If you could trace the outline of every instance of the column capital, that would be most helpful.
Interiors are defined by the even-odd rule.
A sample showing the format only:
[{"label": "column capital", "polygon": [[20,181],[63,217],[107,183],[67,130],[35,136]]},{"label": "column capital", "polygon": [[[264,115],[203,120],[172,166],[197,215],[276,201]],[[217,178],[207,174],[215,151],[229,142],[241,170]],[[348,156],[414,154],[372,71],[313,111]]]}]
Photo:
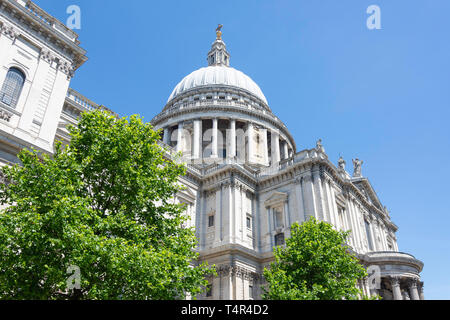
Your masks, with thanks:
[{"label": "column capital", "polygon": [[417,278],[412,278],[408,280],[408,284],[410,293],[410,296],[412,300],[421,300],[420,294],[418,288],[418,282],[419,282]]},{"label": "column capital", "polygon": [[418,287],[419,291],[422,291],[423,293],[424,286],[424,282],[420,281],[418,281]]},{"label": "column capital", "polygon": [[401,278],[397,276],[389,276],[389,280],[391,281],[391,285],[394,286],[400,286],[400,280]]},{"label": "column capital", "polygon": [[418,286],[418,281],[419,283],[418,279],[414,278],[409,278],[407,282],[409,287],[412,288],[417,288]]},{"label": "column capital", "polygon": [[13,40],[20,35],[19,31],[14,27],[10,25],[5,23],[0,28],[0,32],[12,40]]}]

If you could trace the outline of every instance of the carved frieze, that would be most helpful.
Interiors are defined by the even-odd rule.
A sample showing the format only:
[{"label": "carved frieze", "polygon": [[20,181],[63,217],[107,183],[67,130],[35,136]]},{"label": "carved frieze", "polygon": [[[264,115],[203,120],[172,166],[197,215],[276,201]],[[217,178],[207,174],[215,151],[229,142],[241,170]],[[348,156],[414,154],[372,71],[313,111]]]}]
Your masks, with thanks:
[{"label": "carved frieze", "polygon": [[40,58],[51,64],[54,61],[55,57],[55,56],[50,50],[46,49],[42,49],[41,52]]},{"label": "carved frieze", "polygon": [[74,73],[72,65],[68,62],[65,61],[58,64],[58,70],[59,70],[66,74],[68,78],[69,79],[73,77]]},{"label": "carved frieze", "polygon": [[12,116],[12,114],[4,110],[0,110],[0,119],[9,122]]},{"label": "carved frieze", "polygon": [[258,273],[248,269],[242,266],[232,265],[218,265],[220,266],[216,266],[216,270],[219,277],[233,276],[246,280],[252,281],[256,281],[262,278],[262,275]]},{"label": "carved frieze", "polygon": [[13,40],[20,34],[18,30],[12,26],[5,24],[3,24],[0,28],[1,34],[3,34],[9,38]]}]

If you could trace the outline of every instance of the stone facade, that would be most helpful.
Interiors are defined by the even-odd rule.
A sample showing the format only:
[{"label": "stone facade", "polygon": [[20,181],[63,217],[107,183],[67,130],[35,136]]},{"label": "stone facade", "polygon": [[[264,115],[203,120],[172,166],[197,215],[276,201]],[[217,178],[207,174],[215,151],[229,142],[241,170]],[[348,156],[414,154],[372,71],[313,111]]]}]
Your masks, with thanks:
[{"label": "stone facade", "polygon": [[[187,188],[176,195],[176,201],[187,203],[188,226],[195,227],[199,243],[200,260],[218,266],[218,276],[210,279],[209,290],[200,299],[259,299],[264,282],[262,271],[273,259],[272,249],[276,245],[282,245],[289,234],[289,227],[295,221],[302,222],[313,216],[334,225],[336,229],[351,230],[350,245],[371,275],[359,284],[366,294],[378,293],[386,299],[423,299],[423,285],[419,277],[424,264],[408,254],[399,252],[396,237],[397,226],[391,221],[389,213],[382,205],[369,181],[361,172],[362,161],[354,158],[354,174],[350,175],[345,168],[345,160],[340,158],[337,167],[329,160],[321,140],[312,149],[298,150],[291,134],[282,121],[273,114],[261,89],[246,75],[230,66],[230,56],[218,30],[217,38],[207,56],[208,66],[191,73],[175,88],[163,110],[152,120],[152,124],[163,132],[161,145],[167,149],[167,156],[172,157],[179,151],[188,168],[186,176],[179,179]],[[75,72],[87,59],[76,34],[30,1],[18,0],[0,0],[0,90],[0,154],[0,166],[18,163],[16,155],[24,147],[37,149],[52,154],[55,139],[69,142],[67,125],[76,123],[81,112],[93,110],[100,106],[68,87]],[[1,97],[11,69],[22,74],[24,81],[14,106]]]},{"label": "stone facade", "polygon": [[290,236],[290,225],[296,221],[301,223],[311,217],[331,223],[337,230],[351,230],[349,245],[360,260],[368,269],[369,277],[359,284],[366,295],[378,294],[385,299],[423,299],[420,275],[424,264],[409,254],[399,252],[396,237],[397,226],[392,222],[388,211],[381,203],[368,179],[362,175],[362,160],[353,159],[353,175],[347,173],[345,160],[340,158],[336,167],[328,158],[321,140],[317,141],[315,148],[298,151],[292,136],[282,121],[273,114],[262,91],[249,77],[230,67],[230,57],[220,33],[207,56],[208,66],[195,71],[183,79],[174,89],[162,112],[152,120],[152,124],[163,131],[162,143],[172,158],[178,151],[188,168],[188,174],[182,180],[195,200],[187,203],[189,208],[196,208],[195,215],[191,212],[192,222],[199,240],[200,260],[219,266],[218,276],[210,281],[208,293],[198,298],[205,299],[259,299],[263,283],[262,270],[273,260],[273,246],[283,245],[286,238]]}]

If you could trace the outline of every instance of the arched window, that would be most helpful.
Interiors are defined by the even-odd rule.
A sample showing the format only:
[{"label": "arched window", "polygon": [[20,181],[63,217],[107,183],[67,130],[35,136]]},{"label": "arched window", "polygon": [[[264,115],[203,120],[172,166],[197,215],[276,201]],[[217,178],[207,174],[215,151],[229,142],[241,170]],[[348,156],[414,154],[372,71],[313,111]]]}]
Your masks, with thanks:
[{"label": "arched window", "polygon": [[18,69],[13,67],[9,69],[7,75],[0,92],[0,101],[7,105],[11,107],[16,107],[18,101],[25,81],[25,76],[23,72]]}]

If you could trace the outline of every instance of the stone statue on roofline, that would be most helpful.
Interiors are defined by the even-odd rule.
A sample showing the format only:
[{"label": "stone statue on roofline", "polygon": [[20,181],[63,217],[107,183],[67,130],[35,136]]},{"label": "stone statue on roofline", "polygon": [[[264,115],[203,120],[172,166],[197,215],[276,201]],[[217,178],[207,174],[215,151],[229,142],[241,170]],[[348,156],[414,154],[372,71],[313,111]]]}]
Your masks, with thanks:
[{"label": "stone statue on roofline", "polygon": [[338,166],[340,170],[345,171],[346,162],[342,157],[341,155],[338,161]]},{"label": "stone statue on roofline", "polygon": [[320,138],[316,143],[316,149],[318,152],[325,153],[325,150],[322,144],[322,140]]},{"label": "stone statue on roofline", "polygon": [[361,167],[363,163],[363,161],[356,158],[357,159],[352,159],[354,167],[353,177],[361,177]]}]

